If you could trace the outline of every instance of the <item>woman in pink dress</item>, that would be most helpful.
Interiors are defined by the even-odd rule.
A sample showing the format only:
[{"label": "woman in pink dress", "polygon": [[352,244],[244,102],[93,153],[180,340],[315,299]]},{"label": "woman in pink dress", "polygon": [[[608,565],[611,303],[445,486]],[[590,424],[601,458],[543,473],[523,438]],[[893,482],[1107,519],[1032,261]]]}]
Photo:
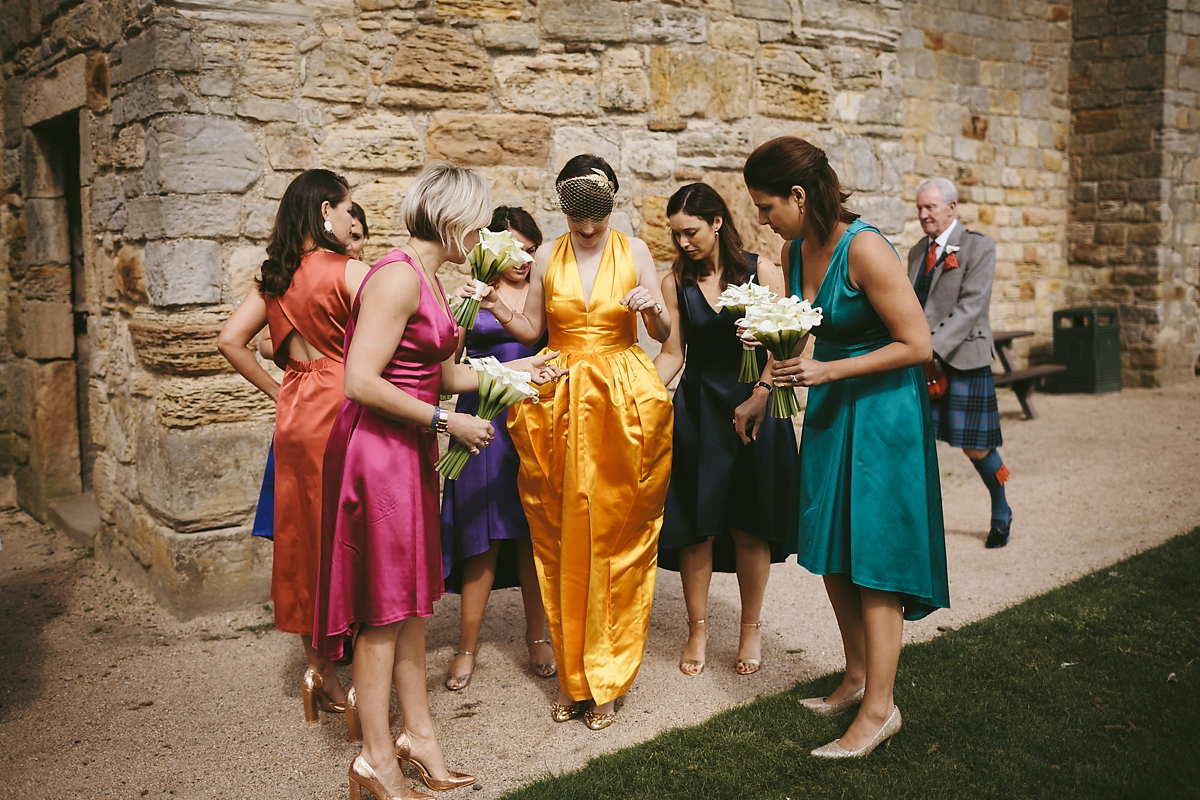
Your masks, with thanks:
[{"label": "woman in pink dress", "polygon": [[[473,368],[453,362],[459,335],[435,272],[443,262],[462,263],[491,214],[490,196],[482,176],[471,170],[436,162],[424,168],[400,209],[411,239],[378,262],[351,291],[354,298],[346,334],[346,397],[327,444],[324,473],[322,550],[313,643],[324,659],[344,662],[354,651],[352,668],[364,750],[349,766],[351,798],[357,800],[364,787],[379,800],[429,796],[409,793],[398,761],[413,765],[429,788],[443,790],[471,784],[475,778],[448,770],[433,727],[426,692],[424,623],[443,591],[437,473],[437,432],[446,432],[476,453],[494,438],[493,424],[474,416],[440,409],[438,394],[477,391],[478,380]],[[405,729],[393,742],[387,717],[393,681],[403,710]],[[546,381],[559,373],[545,364],[555,353],[513,363]]]}]

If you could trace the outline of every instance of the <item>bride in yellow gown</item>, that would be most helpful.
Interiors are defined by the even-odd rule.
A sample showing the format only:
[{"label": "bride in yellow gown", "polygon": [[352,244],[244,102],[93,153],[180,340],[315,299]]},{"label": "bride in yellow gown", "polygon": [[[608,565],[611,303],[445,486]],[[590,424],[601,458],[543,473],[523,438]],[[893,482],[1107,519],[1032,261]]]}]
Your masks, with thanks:
[{"label": "bride in yellow gown", "polygon": [[645,243],[607,227],[618,185],[614,170],[598,156],[579,155],[569,161],[557,177],[556,190],[571,231],[538,249],[524,312],[516,312],[489,291],[482,300],[510,334],[527,345],[536,342],[548,326],[550,350],[561,350],[559,362],[568,374],[544,389],[539,404],[521,403],[510,416],[509,428],[521,462],[518,485],[530,527],[536,566],[559,672],[560,692],[551,714],[559,723],[583,715],[589,728],[599,731],[614,721],[613,702],[629,690],[640,667],[649,624],[657,564],[657,542],[670,474],[673,405],[648,355],[637,344],[637,316],[640,312],[652,337],[661,342],[669,338],[671,321],[664,307],[653,260]]}]

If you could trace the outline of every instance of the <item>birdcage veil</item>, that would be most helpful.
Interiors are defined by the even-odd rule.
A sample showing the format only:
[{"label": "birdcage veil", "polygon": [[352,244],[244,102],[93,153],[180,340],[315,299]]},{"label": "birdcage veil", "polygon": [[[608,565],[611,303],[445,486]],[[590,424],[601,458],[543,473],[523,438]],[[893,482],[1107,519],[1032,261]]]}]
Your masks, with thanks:
[{"label": "birdcage veil", "polygon": [[593,168],[590,174],[585,174],[565,180],[555,185],[560,209],[569,219],[587,222],[607,219],[613,211],[615,200],[615,190],[613,184],[603,171]]}]

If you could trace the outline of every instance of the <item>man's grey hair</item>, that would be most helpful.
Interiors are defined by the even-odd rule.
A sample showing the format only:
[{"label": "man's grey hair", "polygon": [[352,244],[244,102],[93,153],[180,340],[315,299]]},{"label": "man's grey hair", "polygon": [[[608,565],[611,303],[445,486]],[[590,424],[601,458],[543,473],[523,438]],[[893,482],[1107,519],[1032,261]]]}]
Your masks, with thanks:
[{"label": "man's grey hair", "polygon": [[939,190],[945,203],[948,204],[957,202],[958,198],[958,194],[955,185],[949,180],[943,177],[933,177],[924,181],[918,186],[917,191],[918,196],[923,191],[930,188],[935,188]]}]

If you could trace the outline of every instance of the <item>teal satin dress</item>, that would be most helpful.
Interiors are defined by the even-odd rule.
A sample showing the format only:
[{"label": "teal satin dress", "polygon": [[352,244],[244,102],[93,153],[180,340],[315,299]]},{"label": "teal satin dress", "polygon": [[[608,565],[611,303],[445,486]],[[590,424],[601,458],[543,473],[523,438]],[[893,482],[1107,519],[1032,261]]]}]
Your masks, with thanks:
[{"label": "teal satin dress", "polygon": [[[800,517],[795,546],[799,563],[815,575],[840,574],[849,576],[854,585],[901,594],[905,619],[916,620],[949,605],[944,529],[938,465],[926,383],[920,366],[893,372],[843,380],[810,388],[805,412],[798,471]],[[856,220],[840,238],[813,306],[823,308],[823,322],[815,330],[815,361],[832,361],[869,353],[892,342],[889,332],[863,292],[852,287],[848,272],[848,252],[852,238],[864,231],[880,232],[868,224]],[[800,240],[793,241],[789,249],[789,289],[799,295],[802,269]]]}]

